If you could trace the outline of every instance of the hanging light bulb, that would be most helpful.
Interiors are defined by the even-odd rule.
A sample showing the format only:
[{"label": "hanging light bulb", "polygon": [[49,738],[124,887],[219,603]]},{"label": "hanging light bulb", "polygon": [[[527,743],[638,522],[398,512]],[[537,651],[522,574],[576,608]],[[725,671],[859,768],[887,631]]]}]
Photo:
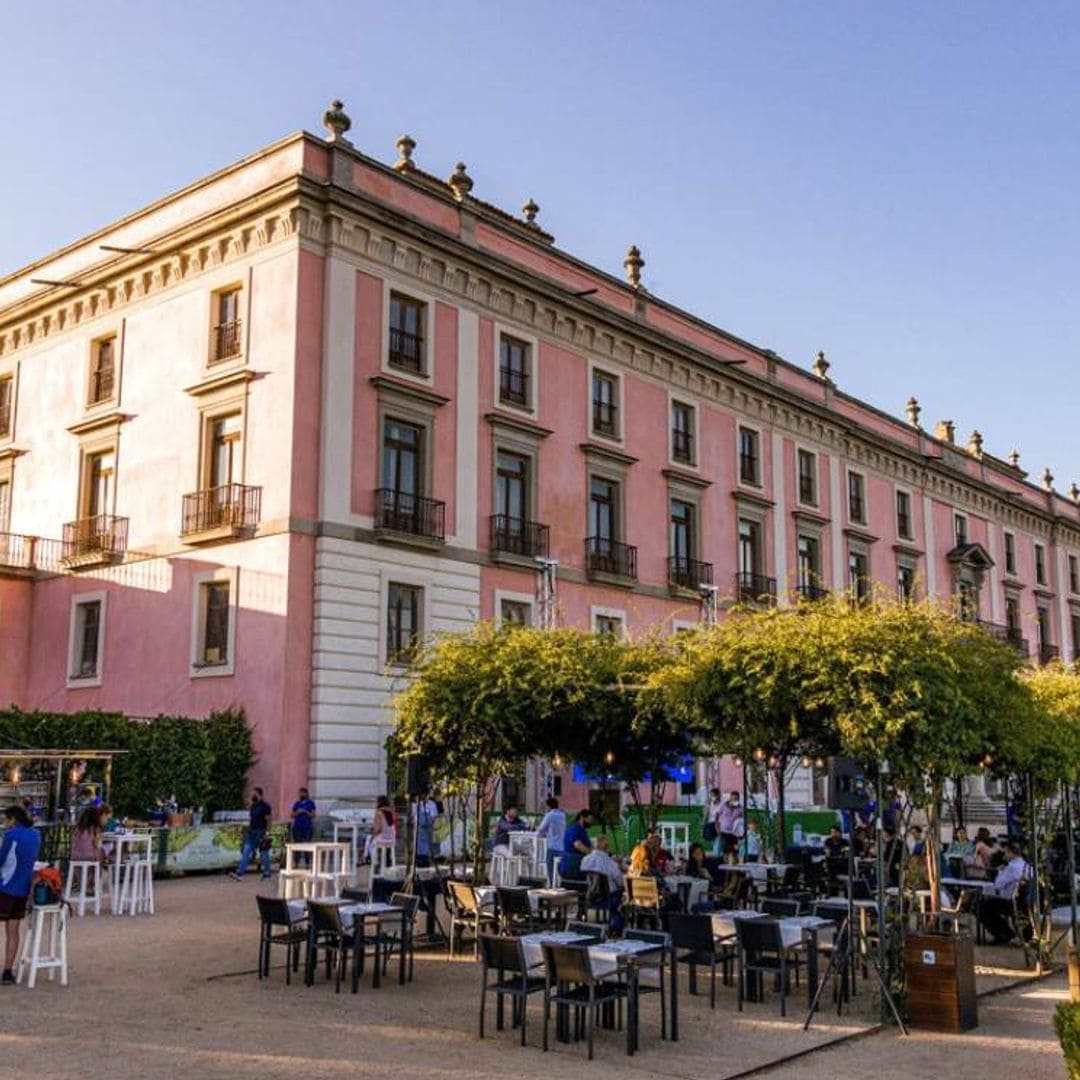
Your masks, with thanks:
[{"label": "hanging light bulb", "polygon": [[815,759],[814,763],[814,767],[819,770],[824,770],[826,766],[825,760],[820,756]]},{"label": "hanging light bulb", "polygon": [[16,763],[11,770],[11,783],[17,786],[20,781],[20,772],[19,765]]},{"label": "hanging light bulb", "polygon": [[609,766],[613,764],[615,760],[615,756],[613,751],[609,750],[604,754],[604,763]]},{"label": "hanging light bulb", "polygon": [[552,759],[552,766],[557,769],[562,768],[563,762],[561,756],[557,752]]},{"label": "hanging light bulb", "polygon": [[800,758],[800,763],[802,768],[807,769],[811,767],[812,761],[809,755],[805,754]]},{"label": "hanging light bulb", "polygon": [[733,762],[736,768],[742,768],[743,764],[743,760],[740,756],[736,756],[733,758]]},{"label": "hanging light bulb", "polygon": [[766,756],[766,752],[763,748],[759,747],[753,750],[753,756],[754,760],[761,762],[765,760]]},{"label": "hanging light bulb", "polygon": [[774,756],[770,756],[768,762],[769,767],[775,769],[779,763],[778,759]]}]

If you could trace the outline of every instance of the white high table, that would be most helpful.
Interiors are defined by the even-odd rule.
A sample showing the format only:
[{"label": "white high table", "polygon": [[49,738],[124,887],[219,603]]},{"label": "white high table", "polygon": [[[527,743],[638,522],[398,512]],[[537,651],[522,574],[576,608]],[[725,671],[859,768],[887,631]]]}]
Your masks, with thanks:
[{"label": "white high table", "polygon": [[[290,880],[299,880],[303,883],[305,895],[312,896],[316,891],[317,882],[331,881],[333,895],[338,895],[342,882],[350,879],[351,845],[347,842],[311,842],[288,843],[285,848],[285,865],[280,876],[282,887]],[[310,855],[310,867],[298,867],[295,861],[297,853]]]},{"label": "white high table", "polygon": [[126,862],[137,861],[152,862],[152,852],[153,836],[148,832],[102,833],[101,843],[104,851],[111,850],[112,864],[110,868],[110,894],[111,910],[114,915],[122,914],[122,906],[124,898],[122,894],[123,867]]}]

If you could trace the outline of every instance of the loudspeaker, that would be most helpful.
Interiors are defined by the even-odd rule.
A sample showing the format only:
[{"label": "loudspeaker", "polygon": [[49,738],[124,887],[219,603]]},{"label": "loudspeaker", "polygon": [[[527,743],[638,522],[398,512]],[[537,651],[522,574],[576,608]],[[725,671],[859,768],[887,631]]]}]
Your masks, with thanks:
[{"label": "loudspeaker", "polygon": [[683,796],[695,796],[697,789],[696,782],[692,781],[684,781],[680,783],[680,794]]},{"label": "loudspeaker", "polygon": [[426,794],[431,788],[431,762],[422,755],[411,755],[406,760],[406,791],[408,796],[416,797]]},{"label": "loudspeaker", "polygon": [[828,805],[831,809],[844,810],[858,810],[864,805],[867,795],[868,785],[863,766],[854,759],[839,757],[828,758],[827,768],[828,790],[827,797]]}]

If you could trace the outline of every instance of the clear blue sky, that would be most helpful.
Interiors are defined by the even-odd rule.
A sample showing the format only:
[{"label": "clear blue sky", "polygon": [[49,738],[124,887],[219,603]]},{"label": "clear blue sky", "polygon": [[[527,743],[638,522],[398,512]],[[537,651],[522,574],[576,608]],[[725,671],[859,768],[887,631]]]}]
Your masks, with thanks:
[{"label": "clear blue sky", "polygon": [[389,162],[399,133],[413,134],[421,167],[447,176],[457,160],[467,161],[477,196],[514,210],[531,194],[560,246],[617,274],[628,243],[642,247],[647,287],[676,304],[803,365],[824,347],[840,387],[896,414],[913,392],[924,405],[923,422],[952,417],[962,440],[978,426],[990,451],[1004,456],[1015,444],[1033,477],[1050,464],[1061,491],[1080,476],[1077,363],[1080,350],[1080,7],[1073,3],[660,2],[318,3],[3,1],[0,79],[0,274],[13,269],[296,129],[319,130],[322,110],[333,95],[345,99],[359,148]]}]

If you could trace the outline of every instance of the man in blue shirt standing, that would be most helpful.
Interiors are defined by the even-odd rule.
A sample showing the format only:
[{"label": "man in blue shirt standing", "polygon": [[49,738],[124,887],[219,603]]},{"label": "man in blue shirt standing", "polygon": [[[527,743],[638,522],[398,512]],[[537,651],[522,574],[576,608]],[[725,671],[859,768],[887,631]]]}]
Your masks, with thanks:
[{"label": "man in blue shirt standing", "polygon": [[30,817],[22,806],[12,805],[4,811],[5,830],[0,848],[0,920],[5,923],[5,949],[4,966],[0,982],[5,985],[14,984],[13,966],[19,945],[21,922],[26,913],[27,900],[31,890],[35,865],[40,849],[40,834],[33,827]]},{"label": "man in blue shirt standing", "polygon": [[235,872],[229,875],[236,881],[242,880],[249,864],[257,855],[261,856],[262,877],[265,881],[271,877],[270,847],[268,830],[272,811],[271,806],[264,800],[262,788],[253,788],[249,810],[249,826],[245,836],[239,864]]},{"label": "man in blue shirt standing", "polygon": [[314,834],[314,819],[316,811],[316,804],[310,797],[307,787],[301,787],[298,793],[298,799],[293,803],[291,815],[292,822],[291,833],[291,839],[296,842],[309,842],[313,840]]}]

